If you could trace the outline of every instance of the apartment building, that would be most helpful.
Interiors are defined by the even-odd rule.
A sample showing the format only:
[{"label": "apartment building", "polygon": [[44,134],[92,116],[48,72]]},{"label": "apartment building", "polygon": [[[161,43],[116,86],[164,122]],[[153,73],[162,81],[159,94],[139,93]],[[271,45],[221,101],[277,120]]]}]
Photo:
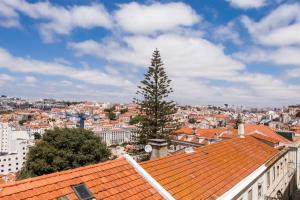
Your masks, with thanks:
[{"label": "apartment building", "polygon": [[5,200],[12,199],[27,199],[31,198],[40,199],[87,199],[81,196],[81,191],[90,199],[165,199],[169,200],[182,199],[230,200],[228,199],[242,200],[277,199],[288,199],[296,191],[296,176],[295,161],[289,147],[274,148],[264,143],[252,136],[243,136],[219,142],[172,155],[140,163],[135,162],[129,155],[125,155],[115,160],[33,178],[14,183],[0,185],[0,198]]},{"label": "apartment building", "polygon": [[7,123],[0,123],[0,174],[7,174],[11,172],[16,172],[20,170],[24,164],[26,159],[26,155],[28,151],[28,146],[32,145],[32,139],[29,132],[26,130],[16,128],[12,126]]}]

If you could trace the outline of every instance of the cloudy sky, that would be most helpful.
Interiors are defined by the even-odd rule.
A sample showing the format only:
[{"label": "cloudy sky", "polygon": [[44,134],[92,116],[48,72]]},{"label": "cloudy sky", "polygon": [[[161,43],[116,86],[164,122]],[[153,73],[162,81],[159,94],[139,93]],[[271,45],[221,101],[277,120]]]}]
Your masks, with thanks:
[{"label": "cloudy sky", "polygon": [[119,102],[130,102],[135,95],[136,88],[149,65],[152,52],[155,48],[159,49],[175,92],[172,97],[180,104],[190,104],[194,105],[213,104],[220,105],[224,103],[255,106],[276,106],[300,103],[300,3],[295,0],[218,0],[158,1],[68,0],[39,1],[28,0],[0,0],[0,94],[33,98],[48,97],[76,100],[93,100]]}]

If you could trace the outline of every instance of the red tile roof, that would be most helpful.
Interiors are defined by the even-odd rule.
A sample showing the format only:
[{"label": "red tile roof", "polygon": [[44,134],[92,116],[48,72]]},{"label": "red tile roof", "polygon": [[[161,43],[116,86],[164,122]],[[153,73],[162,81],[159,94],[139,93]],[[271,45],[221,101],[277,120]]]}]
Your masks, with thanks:
[{"label": "red tile roof", "polygon": [[271,143],[274,144],[279,144],[280,141],[267,136],[261,135],[263,134],[255,133],[250,136],[252,136],[260,140],[266,141]]},{"label": "red tile roof", "polygon": [[[275,140],[286,143],[290,143],[290,141],[282,136],[275,133],[272,129],[267,126],[263,125],[249,124],[245,124],[245,135],[260,134],[267,137],[272,138],[269,140]],[[208,138],[213,138],[215,134],[219,135],[222,139],[228,138],[232,138],[238,136],[238,132],[237,129],[232,129],[234,128],[229,129],[223,128],[215,128],[211,129],[196,129],[196,135],[201,137]],[[191,135],[192,133],[192,128],[189,128],[185,127],[180,129],[175,132],[176,134],[181,133],[183,133]]]},{"label": "red tile roof", "polygon": [[290,143],[291,142],[287,139],[275,133],[272,129],[267,126],[263,125],[250,124],[246,124],[245,127],[245,133],[246,135],[250,135],[255,133],[259,133],[263,134],[263,135],[279,141],[282,142],[286,143]]},{"label": "red tile roof", "polygon": [[[234,129],[218,128],[214,128],[212,129],[196,129],[196,135],[201,137],[208,138],[214,138],[215,134],[220,135],[221,133],[230,132],[238,132]],[[192,128],[185,127],[176,131],[175,133],[183,133],[191,135],[192,133]]]},{"label": "red tile roof", "polygon": [[196,148],[194,153],[180,153],[160,159],[148,161],[141,164],[144,169],[153,177],[169,192],[177,199],[208,199],[212,197],[220,196],[265,163],[274,156],[280,152],[278,149],[273,148],[268,145],[261,142],[251,136],[246,136],[246,138],[236,138],[227,140],[202,147]]},{"label": "red tile roof", "polygon": [[76,184],[83,183],[87,186],[96,199],[133,199],[137,200],[142,199],[163,199],[157,191],[141,176],[134,169],[124,158],[106,162],[55,173],[38,177],[26,179],[9,184],[0,185],[0,200],[11,200],[32,199],[41,200],[56,199],[61,196],[68,195],[69,199],[72,200],[78,199],[71,186]]}]

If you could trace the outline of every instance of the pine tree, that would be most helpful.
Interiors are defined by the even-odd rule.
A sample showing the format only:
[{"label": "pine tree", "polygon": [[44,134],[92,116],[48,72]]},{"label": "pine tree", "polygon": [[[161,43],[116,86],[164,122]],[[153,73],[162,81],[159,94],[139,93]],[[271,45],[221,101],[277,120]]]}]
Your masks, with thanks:
[{"label": "pine tree", "polygon": [[144,80],[141,81],[141,84],[138,88],[137,95],[142,96],[141,100],[135,99],[135,101],[138,105],[142,116],[139,124],[137,133],[138,137],[137,143],[144,145],[147,144],[149,139],[164,139],[168,140],[170,132],[173,130],[176,124],[174,123],[172,115],[176,113],[176,109],[174,101],[168,100],[168,95],[174,91],[170,86],[171,80],[169,80],[164,68],[160,55],[159,51],[156,49],[153,54],[151,61],[151,65],[148,69],[148,72],[144,76]]},{"label": "pine tree", "polygon": [[243,121],[242,122],[242,117],[240,113],[239,113],[236,120],[234,128],[237,129],[238,129],[239,123],[240,125]]}]

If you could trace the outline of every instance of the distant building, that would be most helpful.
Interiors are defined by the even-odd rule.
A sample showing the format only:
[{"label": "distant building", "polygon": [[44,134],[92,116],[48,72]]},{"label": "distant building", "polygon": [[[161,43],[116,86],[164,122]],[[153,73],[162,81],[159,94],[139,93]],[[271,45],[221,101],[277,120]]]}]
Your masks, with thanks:
[{"label": "distant building", "polygon": [[134,129],[135,131],[135,126],[127,126],[115,127],[111,125],[107,125],[109,126],[104,126],[97,128],[93,130],[95,134],[101,138],[104,143],[108,146],[115,145],[120,145],[120,144],[133,142],[135,138],[135,134]]},{"label": "distant building", "polygon": [[28,146],[32,145],[32,144],[29,132],[25,130],[19,130],[13,127],[6,123],[0,123],[0,174],[4,174],[4,175],[12,172],[16,172],[20,170],[24,164],[26,160],[26,155],[28,151]]}]

